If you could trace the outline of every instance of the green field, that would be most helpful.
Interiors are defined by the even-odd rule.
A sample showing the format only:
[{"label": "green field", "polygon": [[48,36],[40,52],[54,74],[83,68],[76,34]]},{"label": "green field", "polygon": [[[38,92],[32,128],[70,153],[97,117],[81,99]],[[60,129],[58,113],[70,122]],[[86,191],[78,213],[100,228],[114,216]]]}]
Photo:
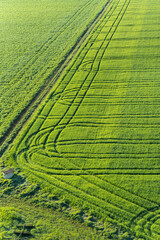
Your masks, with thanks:
[{"label": "green field", "polygon": [[[81,239],[90,240],[105,240],[109,239],[120,240],[127,240],[130,235],[123,229],[118,227],[114,224],[108,223],[103,223],[91,215],[89,215],[81,209],[74,208],[68,205],[65,199],[59,199],[47,189],[41,189],[39,185],[30,183],[26,178],[23,173],[16,172],[12,179],[3,179],[0,171],[0,240],[13,239],[11,240],[28,239],[33,240],[37,239],[44,240],[83,240]],[[30,236],[26,237],[21,234],[23,225],[29,225],[34,227],[29,230]],[[26,226],[23,230],[27,231]],[[14,232],[18,231],[16,235]]]},{"label": "green field", "polygon": [[51,78],[57,67],[64,59],[80,37],[92,22],[96,16],[102,9],[107,2],[106,0],[58,0],[54,1],[50,0],[30,0],[26,1],[16,0],[2,0],[0,3],[0,29],[1,33],[0,44],[0,124],[0,140],[10,128],[18,117],[42,88],[44,87]]},{"label": "green field", "polygon": [[108,10],[97,24],[64,73],[52,90],[45,101],[39,108],[32,119],[23,130],[15,142],[7,159],[12,163],[16,162],[19,167],[26,173],[29,178],[47,187],[57,196],[69,201],[71,205],[82,208],[103,220],[111,221],[123,226],[128,229],[139,239],[160,239],[160,146],[160,132],[159,128],[160,120],[160,88],[159,75],[160,69],[159,62],[160,0],[113,0],[108,6]]}]

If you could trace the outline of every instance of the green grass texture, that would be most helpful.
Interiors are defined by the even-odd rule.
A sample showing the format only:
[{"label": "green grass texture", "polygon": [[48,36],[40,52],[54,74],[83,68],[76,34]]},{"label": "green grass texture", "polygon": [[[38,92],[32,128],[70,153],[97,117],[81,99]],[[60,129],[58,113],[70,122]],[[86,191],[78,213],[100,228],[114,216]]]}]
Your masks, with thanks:
[{"label": "green grass texture", "polygon": [[32,120],[28,124],[17,139],[10,153],[10,162],[15,162],[32,179],[51,189],[56,195],[68,200],[72,204],[83,208],[105,221],[107,219],[123,226],[133,232],[138,239],[160,239],[160,192],[159,188],[160,176],[160,131],[159,127],[160,117],[159,47],[160,15],[160,0],[114,0],[110,4],[106,13],[100,20],[71,63],[48,96],[44,103],[40,106]]},{"label": "green grass texture", "polygon": [[9,0],[5,1],[0,1],[0,29],[1,33],[0,42],[0,138],[4,136],[7,131],[13,124],[17,118],[30,103],[36,95],[45,85],[51,78],[58,65],[63,61],[82,34],[89,26],[93,20],[102,9],[107,2],[106,0],[55,0],[26,0]]}]

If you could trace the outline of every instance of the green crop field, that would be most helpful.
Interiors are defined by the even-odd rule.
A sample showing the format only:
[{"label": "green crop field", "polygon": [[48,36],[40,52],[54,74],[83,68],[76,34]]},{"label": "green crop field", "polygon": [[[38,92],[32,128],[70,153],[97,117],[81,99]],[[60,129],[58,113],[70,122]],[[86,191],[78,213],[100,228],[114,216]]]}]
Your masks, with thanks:
[{"label": "green crop field", "polygon": [[25,1],[17,0],[2,0],[0,3],[0,29],[1,33],[0,42],[0,121],[0,140],[10,128],[18,117],[30,103],[40,90],[45,86],[47,82],[52,76],[56,68],[69,52],[83,33],[88,27],[96,16],[102,9],[107,2],[106,0],[55,0],[29,0]]},{"label": "green crop field", "polygon": [[160,29],[160,0],[112,0],[108,6],[108,10],[99,21],[51,92],[21,133],[15,142],[7,159],[13,164],[15,162],[30,178],[48,188],[59,197],[69,200],[71,204],[84,209],[103,220],[109,220],[123,226],[128,229],[139,239],[160,239],[160,117],[160,83],[159,79],[160,67],[159,63]]}]

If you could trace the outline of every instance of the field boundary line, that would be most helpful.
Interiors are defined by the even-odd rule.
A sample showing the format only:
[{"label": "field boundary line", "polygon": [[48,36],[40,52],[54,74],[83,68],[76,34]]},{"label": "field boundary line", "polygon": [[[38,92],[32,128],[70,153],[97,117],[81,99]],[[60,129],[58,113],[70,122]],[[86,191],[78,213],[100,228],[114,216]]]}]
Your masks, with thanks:
[{"label": "field boundary line", "polygon": [[110,5],[114,0],[108,0],[101,10],[92,21],[77,40],[75,44],[64,58],[58,65],[55,70],[53,74],[46,83],[44,87],[40,90],[28,105],[25,109],[22,110],[22,111],[14,122],[10,127],[6,133],[1,139],[0,137],[0,157],[2,156],[9,146],[13,141],[22,128],[30,119],[35,110],[36,110],[41,103],[46,97],[54,86],[55,84],[63,73],[79,50],[82,45],[96,26],[108,9]]}]

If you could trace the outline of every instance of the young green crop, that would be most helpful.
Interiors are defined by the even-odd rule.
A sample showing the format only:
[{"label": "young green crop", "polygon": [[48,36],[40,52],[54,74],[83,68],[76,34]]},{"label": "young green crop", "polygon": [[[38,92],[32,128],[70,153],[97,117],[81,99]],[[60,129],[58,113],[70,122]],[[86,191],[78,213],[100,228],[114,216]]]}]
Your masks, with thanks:
[{"label": "young green crop", "polygon": [[55,194],[69,200],[74,205],[86,208],[95,215],[103,219],[107,218],[131,230],[138,238],[151,239],[159,239],[160,233],[158,229],[160,208],[159,193],[160,170],[159,155],[159,122],[160,118],[159,101],[159,66],[158,59],[159,39],[158,34],[159,30],[159,11],[158,7],[159,1],[139,0],[114,0],[108,7],[106,14],[102,17],[65,72],[53,89],[46,100],[20,135],[12,149],[11,159],[15,161],[32,179],[51,189]]},{"label": "young green crop", "polygon": [[59,65],[66,57],[81,36],[90,25],[94,19],[103,8],[107,1],[105,0],[62,0],[64,1],[58,0],[54,1],[50,0],[42,0],[38,1],[34,0],[23,1],[17,0],[0,1],[1,30],[0,49],[0,118],[0,140],[12,126],[17,118],[32,101],[40,91],[48,82],[52,78],[53,74]]}]

